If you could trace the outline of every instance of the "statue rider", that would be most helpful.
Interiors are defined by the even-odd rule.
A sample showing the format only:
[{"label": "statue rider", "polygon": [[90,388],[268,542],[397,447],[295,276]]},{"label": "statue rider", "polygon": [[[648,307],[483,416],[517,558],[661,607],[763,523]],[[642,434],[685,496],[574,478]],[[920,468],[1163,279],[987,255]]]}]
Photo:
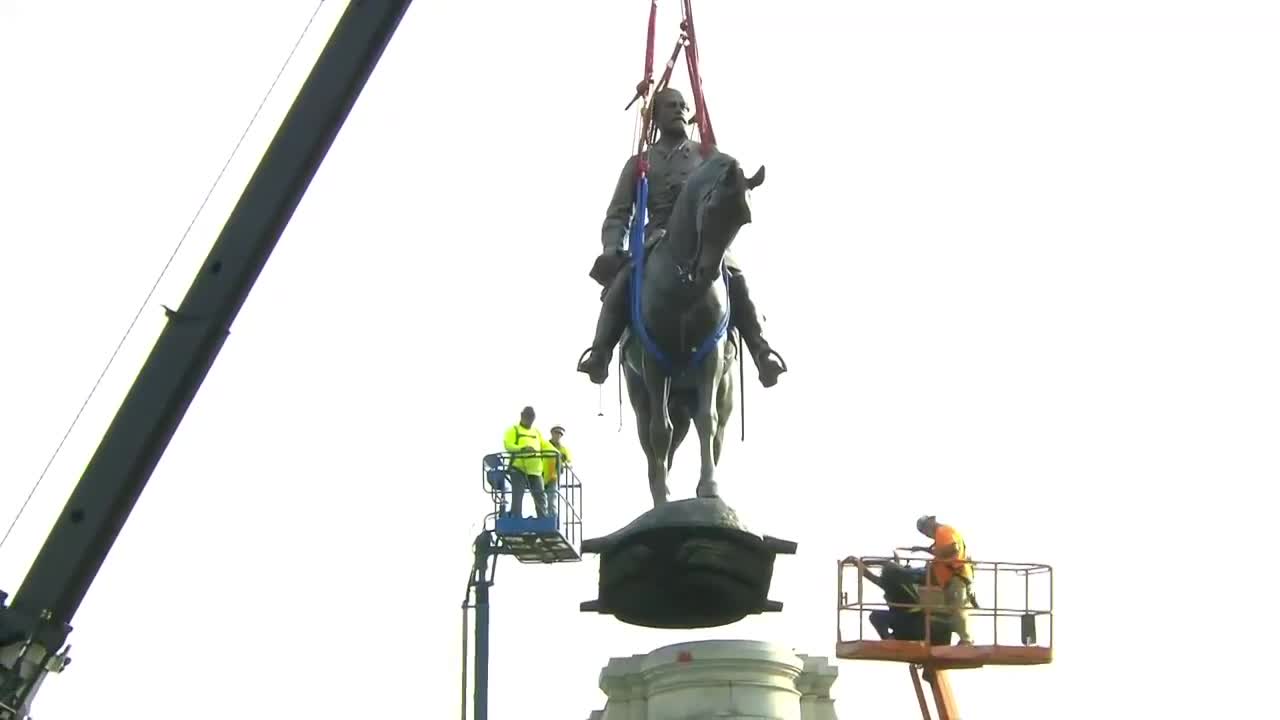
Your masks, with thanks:
[{"label": "statue rider", "polygon": [[[637,156],[631,156],[622,170],[604,220],[602,234],[603,252],[594,263],[590,276],[606,288],[592,346],[578,363],[578,371],[588,374],[593,383],[602,385],[607,377],[613,351],[629,324],[629,311],[630,257],[623,247],[634,203],[637,177]],[[655,93],[652,103],[653,121],[660,133],[658,140],[649,149],[647,225],[645,229],[645,247],[652,247],[663,235],[677,197],[687,178],[703,161],[700,143],[688,139],[686,113],[688,108],[680,92],[670,87]],[[760,381],[765,388],[772,387],[786,370],[785,362],[764,338],[761,322],[741,269],[731,254],[725,254],[731,325],[737,328],[758,369]]]}]

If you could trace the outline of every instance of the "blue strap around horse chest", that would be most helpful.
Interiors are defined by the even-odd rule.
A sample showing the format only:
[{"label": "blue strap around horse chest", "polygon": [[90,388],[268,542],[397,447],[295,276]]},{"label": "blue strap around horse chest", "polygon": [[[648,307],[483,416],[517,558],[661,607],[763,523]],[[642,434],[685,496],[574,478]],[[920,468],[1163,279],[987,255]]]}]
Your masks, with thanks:
[{"label": "blue strap around horse chest", "polygon": [[[632,278],[630,293],[631,326],[646,350],[654,357],[666,375],[673,374],[673,363],[658,346],[649,333],[643,321],[641,301],[645,262],[645,236],[647,216],[648,183],[646,175],[642,174],[637,181],[636,208],[630,231],[630,249],[632,257]],[[702,342],[690,359],[688,367],[696,367],[716,346],[728,329],[731,308],[726,294],[726,310],[715,331]],[[728,286],[728,271],[722,261],[722,277]]]},{"label": "blue strap around horse chest", "polygon": [[[731,301],[726,291],[725,302],[725,312],[712,335],[707,337],[695,352],[690,361],[690,367],[696,367],[707,354],[714,350],[717,344],[727,331],[730,319]],[[722,278],[725,283],[727,291],[729,280],[727,268],[722,260],[721,268]]]}]

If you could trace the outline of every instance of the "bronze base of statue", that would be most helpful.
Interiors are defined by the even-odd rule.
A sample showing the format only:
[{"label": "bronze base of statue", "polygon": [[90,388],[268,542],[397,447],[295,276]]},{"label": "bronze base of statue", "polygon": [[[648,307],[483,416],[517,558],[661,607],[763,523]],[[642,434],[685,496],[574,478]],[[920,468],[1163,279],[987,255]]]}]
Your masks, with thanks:
[{"label": "bronze base of statue", "polygon": [[797,543],[751,533],[745,529],[734,511],[718,498],[695,498],[671,502],[650,510],[616,533],[583,541],[582,553],[600,554],[599,599],[581,603],[581,611],[612,615],[622,622],[643,627],[671,629],[709,628],[732,624],[749,615],[782,610],[782,603],[767,599],[776,554],[795,554]]}]

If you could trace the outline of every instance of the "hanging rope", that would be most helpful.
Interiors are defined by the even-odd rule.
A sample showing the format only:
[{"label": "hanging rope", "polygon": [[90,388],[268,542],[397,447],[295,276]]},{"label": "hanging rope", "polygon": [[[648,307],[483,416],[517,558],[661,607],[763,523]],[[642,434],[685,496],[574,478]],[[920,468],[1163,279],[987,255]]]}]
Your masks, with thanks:
[{"label": "hanging rope", "polygon": [[0,541],[0,548],[6,542],[77,423],[137,323],[182,246],[190,234],[196,222],[248,134],[309,30],[325,1],[320,0],[259,104],[183,234],[180,238],[109,359],[64,434]]},{"label": "hanging rope", "polygon": [[745,442],[745,389],[746,385],[745,376],[744,355],[745,357],[744,346],[740,332],[736,332],[737,346],[737,357],[739,368],[739,377],[740,405],[739,410],[741,430],[741,440]]}]

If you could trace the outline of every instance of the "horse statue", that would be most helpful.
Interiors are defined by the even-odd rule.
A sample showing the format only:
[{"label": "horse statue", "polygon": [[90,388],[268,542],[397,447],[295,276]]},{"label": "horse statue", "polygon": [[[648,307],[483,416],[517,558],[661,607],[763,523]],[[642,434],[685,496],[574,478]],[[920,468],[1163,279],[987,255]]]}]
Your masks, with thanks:
[{"label": "horse statue", "polygon": [[678,195],[665,232],[650,249],[641,248],[631,267],[631,326],[621,348],[623,371],[641,445],[648,461],[648,479],[655,508],[669,500],[668,476],[675,454],[693,424],[696,429],[701,455],[701,472],[695,495],[700,498],[719,497],[715,474],[723,444],[724,432],[734,408],[732,367],[739,351],[727,332],[730,308],[724,278],[724,257],[742,226],[752,221],[747,193],[764,182],[764,167],[748,178],[735,158],[717,151],[691,174]]},{"label": "horse statue", "polygon": [[[724,279],[726,254],[742,226],[752,221],[747,192],[763,183],[764,167],[748,178],[735,158],[718,151],[691,173],[680,191],[663,234],[647,249],[641,239],[642,213],[633,224],[631,279],[631,328],[621,341],[623,371],[645,456],[654,507],[623,528],[605,536],[584,540],[581,552],[600,555],[599,598],[581,603],[581,611],[610,614],[625,623],[656,628],[707,628],[733,623],[748,615],[782,610],[782,603],[767,599],[776,554],[795,554],[796,543],[750,532],[718,494],[715,472],[733,405],[732,363],[739,352],[728,336],[730,302]],[[676,451],[693,423],[701,449],[701,472],[695,498],[670,502],[667,478]],[[639,183],[637,207],[645,208],[646,184]]]}]

